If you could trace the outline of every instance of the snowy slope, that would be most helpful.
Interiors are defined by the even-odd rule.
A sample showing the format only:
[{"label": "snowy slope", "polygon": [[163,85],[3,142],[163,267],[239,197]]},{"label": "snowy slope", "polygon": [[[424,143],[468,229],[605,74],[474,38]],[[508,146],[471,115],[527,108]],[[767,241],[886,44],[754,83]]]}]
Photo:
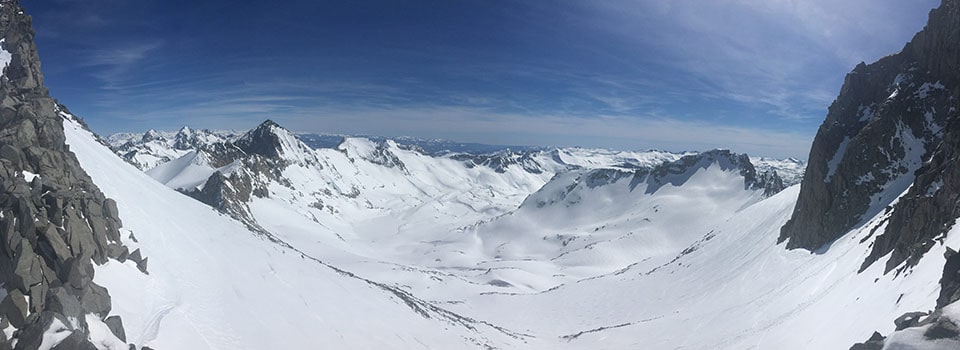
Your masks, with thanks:
[{"label": "snowy slope", "polygon": [[150,130],[144,133],[116,133],[106,138],[107,142],[125,159],[145,171],[186,155],[191,151],[213,143],[229,140],[236,138],[239,132],[228,130],[193,130],[186,126],[175,132]]},{"label": "snowy slope", "polygon": [[312,348],[324,343],[340,348],[455,348],[497,346],[518,342],[519,336],[449,313],[418,300],[404,290],[374,282],[322,263],[293,249],[255,235],[238,222],[218,214],[211,209],[158,183],[114,155],[76,122],[66,121],[65,126],[68,143],[97,184],[118,203],[126,231],[138,239],[127,238],[132,247],[143,247],[150,259],[149,275],[141,275],[134,266],[113,261],[97,269],[96,281],[109,288],[114,302],[113,312],[123,316],[129,340],[137,344],[169,349],[229,349]]},{"label": "snowy slope", "polygon": [[[878,265],[857,274],[858,265],[870,252],[873,228],[885,224],[886,214],[880,211],[824,252],[788,251],[776,243],[780,227],[788,220],[796,200],[798,185],[767,199],[761,188],[747,186],[742,166],[711,151],[679,162],[679,155],[570,149],[530,154],[508,153],[460,158],[455,154],[431,156],[388,140],[379,142],[364,138],[346,138],[337,148],[309,149],[281,128],[271,131],[277,135],[278,155],[286,165],[262,181],[268,195],[250,197],[249,211],[263,229],[297,250],[292,254],[259,238],[242,252],[251,262],[263,259],[276,268],[304,254],[388,286],[396,286],[430,304],[522,334],[515,338],[489,327],[447,338],[425,335],[418,339],[440,349],[472,336],[503,348],[560,349],[685,348],[690,349],[843,348],[869,337],[873,331],[892,332],[894,318],[908,311],[933,309],[945,246],[960,246],[960,239],[948,238],[907,275],[885,275]],[[179,175],[186,188],[202,186],[203,177],[217,169],[204,160],[201,151],[150,171],[152,176],[173,187]],[[406,337],[426,333],[437,324],[419,320],[414,324],[390,330]],[[758,159],[757,173],[774,168],[800,169],[802,162]],[[291,263],[285,273],[310,275],[322,280],[341,276]],[[351,285],[339,291],[322,291],[352,304]],[[271,293],[251,291],[228,301],[237,303]],[[300,279],[291,292],[320,288]],[[372,344],[348,339],[342,348],[363,348]],[[151,267],[161,265],[163,250],[151,254]],[[243,233],[237,223],[218,215],[223,224]],[[379,289],[362,298],[382,298],[390,293]],[[388,314],[403,318],[408,311],[401,306]],[[280,254],[255,253],[265,246]],[[193,302],[202,308],[216,298]],[[656,171],[656,164],[677,162]],[[341,310],[349,320],[357,313]],[[130,314],[150,313],[141,307]],[[199,222],[184,226],[207,227]],[[179,294],[183,285],[170,288]],[[218,275],[223,271],[197,272]]]},{"label": "snowy slope", "polygon": [[806,166],[806,162],[793,158],[780,159],[765,157],[752,157],[751,161],[759,172],[774,171],[782,178],[785,185],[790,186],[795,184],[799,184],[803,177]]},{"label": "snowy slope", "polygon": [[[556,346],[566,348],[606,348],[765,349],[769,348],[792,349],[845,348],[870,336],[873,331],[890,332],[893,328],[892,319],[908,311],[933,309],[931,295],[936,295],[942,260],[937,258],[944,248],[940,246],[908,275],[897,278],[891,275],[882,276],[882,267],[875,266],[857,275],[858,264],[869,252],[869,244],[859,243],[879,221],[875,220],[845,237],[823,254],[784,250],[776,244],[777,228],[789,218],[798,188],[794,187],[776,196],[740,210],[736,214],[717,220],[702,216],[692,216],[685,219],[710,226],[709,230],[699,231],[702,237],[681,250],[667,246],[663,249],[637,253],[637,264],[613,273],[562,285],[537,293],[484,295],[463,304],[507,326],[538,325],[530,334],[541,336],[547,334],[563,339]],[[501,317],[493,308],[509,309],[521,317]],[[954,235],[945,245],[957,246],[960,242]],[[670,233],[673,224],[665,224],[660,227]]]}]

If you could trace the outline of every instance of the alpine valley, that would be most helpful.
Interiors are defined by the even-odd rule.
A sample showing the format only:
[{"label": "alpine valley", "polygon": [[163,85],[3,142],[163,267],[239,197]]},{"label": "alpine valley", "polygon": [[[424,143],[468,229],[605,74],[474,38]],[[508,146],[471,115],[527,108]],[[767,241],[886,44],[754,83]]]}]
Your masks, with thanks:
[{"label": "alpine valley", "polygon": [[0,1],[0,273],[0,349],[960,349],[960,233],[954,225],[960,213],[960,0],[945,0],[903,50],[871,64],[861,64],[848,74],[812,145],[808,160],[760,158],[725,150],[679,152],[497,146],[417,139],[294,133],[269,119],[247,131],[178,130],[123,133],[101,138],[45,89],[30,19],[16,0]]}]

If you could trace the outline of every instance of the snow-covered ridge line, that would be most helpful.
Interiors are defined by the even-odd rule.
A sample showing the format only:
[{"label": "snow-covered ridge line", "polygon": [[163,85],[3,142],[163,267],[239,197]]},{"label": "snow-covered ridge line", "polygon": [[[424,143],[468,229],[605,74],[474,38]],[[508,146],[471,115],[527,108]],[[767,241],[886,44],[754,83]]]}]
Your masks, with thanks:
[{"label": "snow-covered ridge line", "polygon": [[[657,150],[637,151],[624,151],[598,148],[511,146],[465,143],[443,140],[430,140],[408,137],[388,138],[384,137],[295,133],[284,130],[312,149],[342,149],[341,145],[349,140],[366,140],[378,145],[386,145],[389,141],[399,149],[415,151],[431,156],[453,158],[464,161],[469,165],[487,165],[495,168],[515,163],[520,158],[548,159],[553,162],[583,168],[610,168],[629,169],[650,168],[697,152],[683,152],[677,153]],[[147,170],[185,155],[187,151],[218,142],[235,142],[243,136],[244,132],[221,130],[195,130],[185,127],[176,132],[151,130],[145,133],[118,133],[108,137],[108,141],[126,159],[142,169]],[[788,186],[800,181],[805,163],[794,158],[781,159],[754,157],[753,161],[761,172],[776,170]],[[188,139],[192,142],[177,141]]]}]

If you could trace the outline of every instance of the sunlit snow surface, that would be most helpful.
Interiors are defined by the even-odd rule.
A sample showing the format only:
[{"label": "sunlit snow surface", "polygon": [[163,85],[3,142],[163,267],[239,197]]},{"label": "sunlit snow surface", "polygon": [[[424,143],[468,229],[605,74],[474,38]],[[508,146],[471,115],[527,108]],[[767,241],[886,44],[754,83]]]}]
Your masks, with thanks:
[{"label": "sunlit snow surface", "polygon": [[[140,274],[132,263],[111,262],[97,269],[96,281],[110,289],[115,313],[123,316],[129,341],[161,348],[219,349],[318,348],[365,349],[369,348],[434,349],[482,348],[484,344],[506,349],[834,349],[865,340],[875,331],[890,334],[893,319],[905,312],[934,308],[945,246],[936,245],[910,274],[882,276],[882,262],[857,275],[872,239],[859,243],[884,217],[879,216],[835,242],[826,252],[788,251],[775,243],[780,228],[791,214],[799,189],[796,185],[768,199],[744,188],[739,172],[712,166],[686,174],[682,185],[649,186],[613,169],[602,175],[585,170],[559,174],[504,173],[390,148],[406,168],[387,167],[367,161],[375,147],[359,139],[344,143],[339,150],[297,150],[286,159],[315,158],[324,168],[295,163],[283,172],[296,189],[271,183],[269,198],[253,200],[251,210],[260,224],[300,252],[258,237],[238,223],[166,187],[119,159],[73,121],[64,123],[70,147],[105,194],[117,200],[125,232],[133,231],[140,243],[125,241],[148,255],[150,275]],[[487,324],[472,329],[419,315],[392,294],[311,260],[311,256],[364,278],[402,289],[441,308]],[[320,209],[309,206],[314,192],[326,189],[356,196],[330,196]],[[947,246],[960,247],[956,234],[946,238]]]},{"label": "sunlit snow surface", "polygon": [[5,39],[0,39],[0,76],[2,76],[5,69],[9,64],[12,60],[12,53],[7,50],[2,48],[2,46],[5,46]]}]

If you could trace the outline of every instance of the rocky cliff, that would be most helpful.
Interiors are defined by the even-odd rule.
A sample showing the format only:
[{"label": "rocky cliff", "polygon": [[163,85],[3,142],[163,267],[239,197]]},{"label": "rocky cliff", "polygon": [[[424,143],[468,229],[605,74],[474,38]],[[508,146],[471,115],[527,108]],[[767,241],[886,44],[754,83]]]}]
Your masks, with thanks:
[{"label": "rocky cliff", "polygon": [[96,339],[102,346],[124,340],[124,334],[120,317],[110,316],[111,300],[107,290],[93,282],[95,264],[104,264],[110,259],[125,261],[132,256],[121,242],[121,223],[115,201],[105,197],[84,171],[65,142],[62,118],[74,118],[69,112],[50,97],[44,85],[30,18],[15,0],[5,0],[0,3],[0,48],[8,59],[0,77],[0,278],[2,282],[0,311],[0,349],[37,349],[44,340],[46,331],[61,340],[55,349],[93,349],[90,332],[93,323],[108,325],[118,339]]},{"label": "rocky cliff", "polygon": [[[948,158],[952,142],[944,143],[944,139],[956,138],[957,100],[960,90],[960,13],[960,0],[944,0],[939,8],[931,11],[928,25],[907,44],[902,51],[869,65],[860,63],[847,77],[838,97],[830,107],[814,141],[798,201],[791,220],[781,229],[780,241],[787,241],[787,248],[826,249],[830,243],[867,219],[885,211],[892,215],[864,268],[892,251],[887,267],[888,271],[906,261],[918,259],[937,234],[943,233],[956,216],[951,205],[940,205],[950,201],[947,192],[934,190],[931,186],[941,186],[941,176],[932,174],[952,171],[953,165],[924,164],[927,160]],[[890,204],[909,188],[910,192],[894,206]]]}]

